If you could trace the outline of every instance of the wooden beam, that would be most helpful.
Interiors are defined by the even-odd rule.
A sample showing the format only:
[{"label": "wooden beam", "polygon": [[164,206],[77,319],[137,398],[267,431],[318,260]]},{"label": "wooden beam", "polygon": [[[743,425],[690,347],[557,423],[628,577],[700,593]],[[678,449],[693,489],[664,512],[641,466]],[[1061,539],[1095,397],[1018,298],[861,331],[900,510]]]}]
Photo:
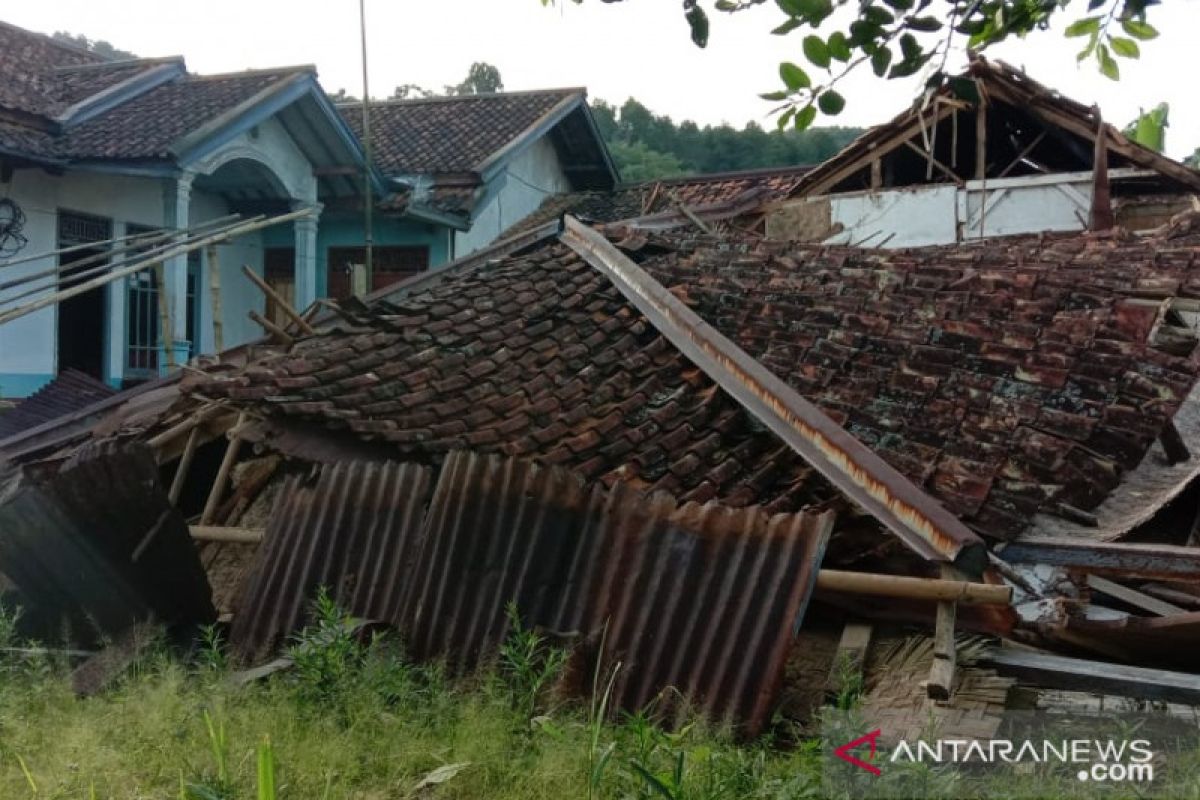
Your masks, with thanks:
[{"label": "wooden beam", "polygon": [[1168,421],[1159,434],[1159,440],[1165,451],[1169,464],[1173,465],[1190,460],[1190,452],[1179,431],[1173,421]]},{"label": "wooden beam", "polygon": [[986,105],[981,97],[976,108],[976,147],[975,180],[986,180],[987,156],[987,116]]},{"label": "wooden beam", "polygon": [[929,698],[944,701],[949,700],[953,692],[954,677],[956,665],[956,647],[955,640],[956,618],[956,603],[952,601],[940,601],[937,606],[934,641],[933,661],[926,689]]},{"label": "wooden beam", "polygon": [[818,574],[816,585],[818,591],[925,600],[959,602],[968,604],[1010,605],[1013,591],[1011,587],[954,580],[936,579],[822,569]]},{"label": "wooden beam", "polygon": [[1147,700],[1174,702],[1196,705],[1200,704],[1200,675],[1130,666],[1011,649],[991,648],[979,657],[979,663],[993,666],[1003,675],[1010,675],[1047,688],[1115,694]]},{"label": "wooden beam", "polygon": [[172,506],[177,505],[189,472],[198,444],[200,433],[200,426],[196,425],[191,429],[183,452],[180,458],[169,492],[169,501]]},{"label": "wooden beam", "polygon": [[247,265],[242,265],[242,273],[269,298],[274,301],[289,319],[298,326],[303,333],[311,335],[314,331],[311,325],[283,298]]},{"label": "wooden beam", "polygon": [[1116,576],[1133,576],[1164,580],[1200,581],[1200,548],[1156,544],[1097,542],[1085,539],[1063,538],[1032,538],[1002,544],[998,548],[997,553],[1011,564],[1039,564],[1075,568],[1091,573]]},{"label": "wooden beam", "polygon": [[1168,616],[1185,613],[1184,609],[1136,590],[1095,575],[1087,575],[1087,585],[1096,591],[1158,616]]},{"label": "wooden beam", "polygon": [[914,144],[911,140],[906,140],[903,144],[921,157],[926,159],[931,166],[934,166],[952,180],[955,184],[961,184],[962,180],[954,171],[933,156],[930,152],[923,149]]},{"label": "wooden beam", "polygon": [[844,625],[842,636],[835,654],[833,665],[826,683],[826,690],[834,695],[843,690],[844,679],[850,675],[861,675],[872,635],[872,624],[864,622],[848,621]]},{"label": "wooden beam", "polygon": [[230,543],[257,544],[263,540],[266,532],[262,529],[236,527],[193,525],[188,528],[192,538],[198,541]]},{"label": "wooden beam", "polygon": [[1029,143],[1025,146],[1011,162],[1001,171],[997,177],[1002,178],[1006,176],[1013,168],[1029,155],[1032,151],[1046,136],[1047,132],[1043,130]]},{"label": "wooden beam", "polygon": [[295,342],[294,338],[280,327],[263,316],[255,310],[250,310],[247,315],[250,319],[262,327],[265,331],[282,344],[289,347]]},{"label": "wooden beam", "polygon": [[877,157],[871,161],[870,188],[876,190],[881,189],[883,185],[882,164],[882,159]]}]

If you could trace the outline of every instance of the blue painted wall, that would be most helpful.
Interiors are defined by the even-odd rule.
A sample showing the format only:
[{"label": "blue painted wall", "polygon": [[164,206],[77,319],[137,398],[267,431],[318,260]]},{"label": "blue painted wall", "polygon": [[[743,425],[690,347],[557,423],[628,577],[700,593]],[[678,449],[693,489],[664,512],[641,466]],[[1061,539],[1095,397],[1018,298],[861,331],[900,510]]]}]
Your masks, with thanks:
[{"label": "blue painted wall", "polygon": [[[373,219],[373,237],[376,246],[400,245],[407,246],[428,246],[430,250],[430,268],[450,261],[449,245],[450,237],[447,228],[411,220],[376,215]],[[362,214],[325,212],[321,215],[318,228],[317,252],[317,296],[327,296],[328,252],[330,247],[361,246],[364,242]],[[294,235],[290,225],[268,227],[263,232],[263,247],[294,247]]]}]

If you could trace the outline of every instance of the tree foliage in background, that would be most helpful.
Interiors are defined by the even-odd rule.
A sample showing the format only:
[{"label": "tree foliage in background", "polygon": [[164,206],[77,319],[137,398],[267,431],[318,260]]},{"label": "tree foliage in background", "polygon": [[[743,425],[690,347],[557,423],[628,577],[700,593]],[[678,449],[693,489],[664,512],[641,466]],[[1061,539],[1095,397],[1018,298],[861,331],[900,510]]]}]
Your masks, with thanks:
[{"label": "tree foliage in background", "polygon": [[[882,0],[705,0],[683,0],[683,10],[695,45],[705,47],[710,35],[709,9],[732,14],[771,2],[783,15],[773,34],[797,36],[805,67],[793,60],[778,65],[783,88],[763,95],[764,99],[779,103],[778,127],[808,128],[820,113],[832,117],[844,109],[845,100],[835,87],[850,73],[866,65],[880,78],[897,79],[925,73],[930,92],[954,78],[945,69],[955,47],[979,51],[1008,39],[1046,30],[1052,19],[1071,18],[1064,35],[1080,43],[1078,60],[1093,60],[1101,73],[1112,80],[1119,79],[1119,58],[1132,59],[1140,57],[1140,44],[1158,36],[1158,31],[1147,22],[1147,9],[1161,0],[937,0]],[[556,0],[542,0],[543,5],[552,5]]]},{"label": "tree foliage in background", "polygon": [[1170,105],[1163,101],[1149,111],[1140,110],[1140,115],[1124,129],[1123,133],[1132,140],[1146,147],[1161,153],[1165,151],[1166,137],[1166,130],[1169,126],[1169,115]]},{"label": "tree foliage in background", "polygon": [[83,35],[76,35],[66,31],[57,31],[51,36],[53,40],[73,45],[90,51],[111,61],[127,60],[138,58],[134,53],[116,48],[110,43],[104,40],[93,40]]},{"label": "tree foliage in background", "polygon": [[767,131],[753,121],[740,130],[728,125],[701,127],[691,120],[677,124],[667,116],[656,115],[636,99],[629,99],[620,107],[601,101],[594,102],[592,108],[599,132],[608,145],[624,181],[635,182],[684,175],[818,163],[831,156],[863,131],[855,128],[816,128],[806,131]]}]

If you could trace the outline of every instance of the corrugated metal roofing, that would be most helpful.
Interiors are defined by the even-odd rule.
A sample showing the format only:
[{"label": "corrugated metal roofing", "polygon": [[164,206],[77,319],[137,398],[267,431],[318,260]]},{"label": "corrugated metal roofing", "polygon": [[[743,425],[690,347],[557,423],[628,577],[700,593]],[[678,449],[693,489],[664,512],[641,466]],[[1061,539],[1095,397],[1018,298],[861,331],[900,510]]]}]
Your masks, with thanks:
[{"label": "corrugated metal roofing", "polygon": [[525,623],[578,642],[582,658],[594,659],[603,640],[605,664],[622,662],[612,701],[615,708],[639,709],[672,686],[717,717],[739,722],[752,734],[762,727],[775,700],[789,646],[800,623],[833,522],[833,513],[771,515],[757,507],[733,509],[713,504],[681,504],[662,492],[648,497],[623,484],[586,486],[572,472],[523,460],[458,452],[449,454],[431,498],[426,467],[342,464],[325,467],[311,487],[295,481],[278,502],[244,607],[251,616],[235,622],[233,641],[243,653],[261,658],[299,623],[303,605],[323,583],[353,615],[389,621],[397,627],[415,658],[443,658],[458,672],[492,656],[510,631],[504,607],[514,601]]},{"label": "corrugated metal roofing", "polygon": [[51,478],[38,482],[12,476],[0,508],[0,570],[12,585],[16,603],[24,609],[29,634],[46,641],[60,641],[65,634],[75,644],[90,645],[112,638],[135,623],[152,619],[165,624],[211,622],[215,617],[207,582],[183,517],[171,506],[159,482],[157,466],[146,446],[126,447],[105,443],[86,447]]},{"label": "corrugated metal roofing", "polygon": [[409,573],[431,485],[431,469],[414,464],[347,462],[326,466],[313,478],[291,477],[279,498],[269,521],[266,536],[231,631],[233,642],[251,659],[267,655],[302,624],[306,605],[320,586],[327,586],[342,605],[359,617],[386,620],[396,618]]}]

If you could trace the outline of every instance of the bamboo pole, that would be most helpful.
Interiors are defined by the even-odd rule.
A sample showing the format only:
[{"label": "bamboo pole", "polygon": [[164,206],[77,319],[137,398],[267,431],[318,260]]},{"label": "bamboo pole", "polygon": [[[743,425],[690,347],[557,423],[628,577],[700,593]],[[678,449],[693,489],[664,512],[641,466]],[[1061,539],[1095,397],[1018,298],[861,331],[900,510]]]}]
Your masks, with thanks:
[{"label": "bamboo pole", "polygon": [[169,369],[175,367],[174,338],[173,323],[168,294],[166,288],[166,268],[164,262],[160,262],[155,265],[156,282],[160,331],[160,338]]},{"label": "bamboo pole", "polygon": [[263,540],[265,533],[264,529],[199,525],[189,526],[189,531],[193,539],[200,541],[231,543],[256,544]]},{"label": "bamboo pole", "polygon": [[206,248],[206,255],[208,263],[214,347],[216,353],[224,352],[223,341],[223,332],[222,309],[220,293],[220,268],[218,252],[216,245],[211,245]]},{"label": "bamboo pole", "polygon": [[242,265],[242,273],[269,298],[276,303],[288,318],[299,327],[302,332],[306,334],[314,333],[312,326],[279,294],[247,265]]},{"label": "bamboo pole", "polygon": [[148,259],[138,261],[122,268],[110,271],[100,277],[40,299],[20,307],[0,313],[0,325],[44,308],[56,304],[145,269],[179,255],[183,255],[211,244],[216,244],[265,228],[291,221],[311,212],[305,209],[258,221],[231,226],[199,240],[175,247],[164,253]]},{"label": "bamboo pole", "polygon": [[[111,270],[120,268],[137,260],[149,259],[179,243],[172,242],[118,261],[106,263],[62,277],[57,277],[58,270],[48,270],[36,275],[28,276],[0,285],[1,290],[15,287],[51,276],[55,276],[54,280],[31,288],[21,293],[7,297],[2,302],[7,305],[24,298],[43,293],[49,289],[59,289],[69,283],[74,283],[98,274],[103,274]],[[116,251],[107,251],[100,256],[105,257]]]},{"label": "bamboo pole", "polygon": [[160,236],[163,231],[153,230],[131,236],[128,235],[79,244],[50,251],[44,253],[32,254],[6,261],[0,265],[0,269],[46,258],[65,255],[83,250],[89,250],[102,245],[115,243],[119,241],[134,242],[142,239]]},{"label": "bamboo pole", "polygon": [[817,578],[816,589],[829,592],[936,601],[952,601],[966,604],[1009,605],[1012,597],[1012,587],[960,581],[832,570],[821,570]]},{"label": "bamboo pole", "polygon": [[237,458],[242,440],[241,435],[241,430],[246,420],[246,413],[239,414],[235,427],[229,432],[230,439],[216,477],[212,486],[200,519],[200,524],[204,526],[209,525],[212,521],[216,512],[227,481]]}]

